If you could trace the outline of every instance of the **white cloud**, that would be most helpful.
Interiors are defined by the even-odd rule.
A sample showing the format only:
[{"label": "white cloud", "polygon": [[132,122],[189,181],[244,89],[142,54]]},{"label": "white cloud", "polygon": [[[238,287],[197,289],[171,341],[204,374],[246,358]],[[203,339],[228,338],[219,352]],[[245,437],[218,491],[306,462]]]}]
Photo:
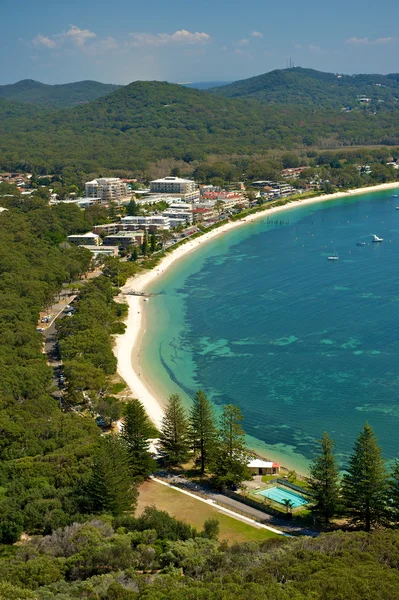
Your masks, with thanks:
[{"label": "white cloud", "polygon": [[96,37],[95,33],[87,29],[81,29],[74,25],[71,25],[69,30],[65,33],[59,34],[53,37],[66,38],[70,38],[78,47],[82,47],[85,43],[87,39]]},{"label": "white cloud", "polygon": [[56,46],[56,42],[48,37],[39,34],[33,39],[33,43],[35,46],[42,45],[48,48],[55,48]]},{"label": "white cloud", "polygon": [[70,27],[67,31],[49,36],[44,36],[40,34],[35,37],[32,41],[35,46],[41,45],[50,49],[59,48],[68,42],[72,42],[72,44],[79,48],[83,48],[87,40],[96,37],[95,33],[87,29],[81,29],[74,25],[70,25]]},{"label": "white cloud", "polygon": [[261,32],[257,31],[252,31],[251,34],[252,37],[263,38],[263,34]]},{"label": "white cloud", "polygon": [[245,38],[242,39],[237,42],[237,45],[244,46],[249,44],[249,40]]},{"label": "white cloud", "polygon": [[367,37],[361,38],[353,37],[351,38],[346,40],[347,45],[348,44],[357,45],[380,45],[387,44],[393,42],[397,38],[389,37],[379,38],[372,40],[371,40]]},{"label": "white cloud", "polygon": [[154,34],[143,32],[139,32],[131,33],[130,35],[132,39],[131,45],[138,47],[141,46],[159,46],[171,44],[200,44],[208,42],[210,39],[210,35],[204,32],[191,32],[183,29],[177,31],[172,34],[162,33]]}]

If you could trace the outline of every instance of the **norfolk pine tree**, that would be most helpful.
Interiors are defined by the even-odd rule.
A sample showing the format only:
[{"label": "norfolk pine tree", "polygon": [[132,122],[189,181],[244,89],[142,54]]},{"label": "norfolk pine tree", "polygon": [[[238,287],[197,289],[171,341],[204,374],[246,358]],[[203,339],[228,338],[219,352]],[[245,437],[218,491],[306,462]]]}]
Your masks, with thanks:
[{"label": "norfolk pine tree", "polygon": [[122,426],[121,433],[121,438],[125,441],[129,456],[129,462],[132,478],[146,478],[156,469],[156,462],[152,457],[149,450],[150,444],[148,440],[154,436],[154,428],[150,422],[143,406],[139,400],[135,399],[127,403],[125,410],[125,415]]},{"label": "norfolk pine tree", "polygon": [[165,463],[171,466],[179,466],[188,461],[190,444],[189,441],[189,425],[180,398],[179,394],[174,394],[170,396],[162,423],[160,438],[160,453]]},{"label": "norfolk pine tree", "polygon": [[216,445],[217,433],[215,425],[215,415],[212,405],[204,393],[200,390],[195,394],[192,406],[190,412],[190,433],[192,448],[194,452],[196,464],[200,467],[201,474],[202,476],[212,460]]},{"label": "norfolk pine tree", "polygon": [[399,524],[399,461],[397,458],[393,464],[393,465],[389,481],[388,496],[389,516],[392,521]]},{"label": "norfolk pine tree", "polygon": [[372,525],[383,522],[386,511],[387,476],[381,451],[372,428],[366,423],[356,441],[347,471],[343,478],[343,486],[342,490],[344,503],[352,523],[362,525],[366,531],[370,531]]},{"label": "norfolk pine tree", "polygon": [[137,499],[137,491],[134,486],[130,472],[129,457],[125,442],[118,436],[108,435],[102,438],[95,454],[92,473],[87,485],[87,497],[90,510],[96,513],[108,512],[115,516],[119,515],[128,510],[134,510]]},{"label": "norfolk pine tree", "polygon": [[324,432],[319,443],[320,447],[318,455],[312,461],[309,468],[309,477],[308,482],[313,498],[314,504],[313,511],[323,519],[328,524],[330,520],[337,512],[339,507],[340,495],[340,491],[339,470],[333,453],[334,443],[328,434]]},{"label": "norfolk pine tree", "polygon": [[247,466],[248,460],[248,455],[245,443],[245,433],[240,423],[244,419],[239,408],[230,404],[225,406],[220,421],[217,449],[215,453],[215,465],[214,470],[217,484],[221,487],[239,485],[243,480],[251,478],[251,474]]}]

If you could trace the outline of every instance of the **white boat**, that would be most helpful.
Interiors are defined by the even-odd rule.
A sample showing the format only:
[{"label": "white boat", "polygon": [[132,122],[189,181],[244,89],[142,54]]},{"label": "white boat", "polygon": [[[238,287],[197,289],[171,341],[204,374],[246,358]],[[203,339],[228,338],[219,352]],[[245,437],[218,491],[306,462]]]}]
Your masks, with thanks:
[{"label": "white boat", "polygon": [[396,206],[396,210],[399,210],[399,206]]},{"label": "white boat", "polygon": [[394,194],[393,196],[392,194],[392,198],[398,198],[399,196],[398,194]]},{"label": "white boat", "polygon": [[383,238],[379,238],[377,235],[373,234],[372,235],[373,237],[372,242],[376,243],[381,242],[383,242]]},{"label": "white boat", "polygon": [[331,261],[335,261],[339,260],[339,257],[337,252],[334,246],[333,245],[335,254],[327,257],[328,260]]}]

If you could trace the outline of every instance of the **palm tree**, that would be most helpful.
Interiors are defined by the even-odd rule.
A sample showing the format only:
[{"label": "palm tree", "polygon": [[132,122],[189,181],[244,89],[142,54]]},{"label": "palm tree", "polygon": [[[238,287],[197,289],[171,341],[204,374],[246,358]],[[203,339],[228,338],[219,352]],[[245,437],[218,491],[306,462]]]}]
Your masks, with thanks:
[{"label": "palm tree", "polygon": [[284,498],[283,500],[283,504],[284,504],[286,508],[286,512],[287,514],[291,513],[292,515],[292,509],[294,505],[293,504],[292,500],[288,499],[289,498]]}]

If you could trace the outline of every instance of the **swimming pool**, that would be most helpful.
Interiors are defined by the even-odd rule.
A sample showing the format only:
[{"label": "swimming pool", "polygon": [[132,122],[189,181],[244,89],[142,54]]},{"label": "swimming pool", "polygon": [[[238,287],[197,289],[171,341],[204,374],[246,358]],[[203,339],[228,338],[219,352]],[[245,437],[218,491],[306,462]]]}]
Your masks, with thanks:
[{"label": "swimming pool", "polygon": [[285,505],[285,500],[290,500],[292,508],[296,508],[308,504],[308,500],[301,495],[285,488],[275,486],[258,492],[257,493],[259,494],[281,504]]}]

